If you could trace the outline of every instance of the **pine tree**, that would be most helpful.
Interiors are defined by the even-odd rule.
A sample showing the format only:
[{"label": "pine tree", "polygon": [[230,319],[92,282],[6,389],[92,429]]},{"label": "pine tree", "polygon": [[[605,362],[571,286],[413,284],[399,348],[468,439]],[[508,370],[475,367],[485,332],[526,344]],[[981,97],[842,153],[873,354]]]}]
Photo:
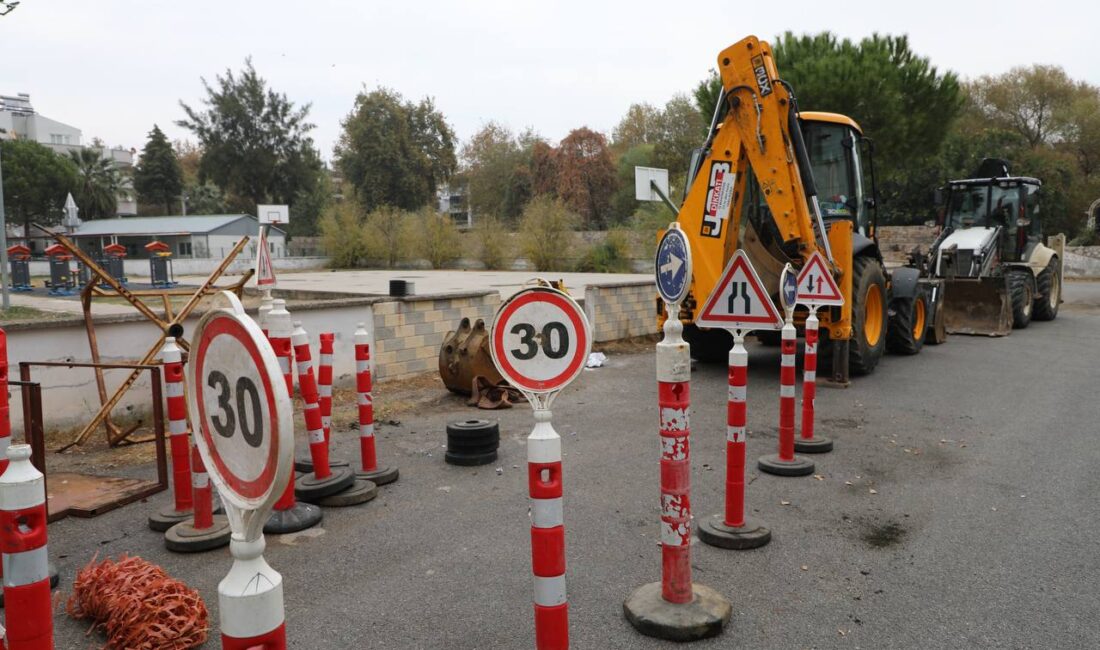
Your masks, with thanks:
[{"label": "pine tree", "polygon": [[134,186],[141,203],[164,208],[164,214],[172,214],[173,208],[182,192],[182,171],[174,150],[159,126],[154,125],[134,172]]}]

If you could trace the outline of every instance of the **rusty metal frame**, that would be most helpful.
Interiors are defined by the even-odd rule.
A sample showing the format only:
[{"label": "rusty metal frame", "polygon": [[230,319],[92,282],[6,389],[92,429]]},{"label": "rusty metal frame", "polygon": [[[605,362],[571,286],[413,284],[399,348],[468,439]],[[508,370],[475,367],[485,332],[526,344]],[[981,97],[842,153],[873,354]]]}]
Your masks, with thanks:
[{"label": "rusty metal frame", "polygon": [[100,369],[132,369],[138,371],[150,371],[151,387],[153,436],[139,442],[155,442],[156,452],[157,482],[149,487],[135,491],[93,510],[86,510],[70,508],[57,512],[49,512],[48,498],[46,504],[48,521],[52,522],[70,515],[86,518],[96,516],[168,489],[169,484],[164,419],[163,392],[159,365],[111,364],[67,362],[20,362],[20,381],[10,381],[8,385],[20,387],[23,415],[24,440],[32,447],[31,463],[44,475],[44,486],[47,481],[45,429],[41,384],[31,380],[31,367],[90,367]]},{"label": "rusty metal frame", "polygon": [[[81,302],[101,406],[100,410],[72,441],[57,451],[63,451],[74,445],[82,444],[101,423],[105,426],[108,445],[113,447],[127,440],[134,430],[123,431],[110,420],[110,413],[137,379],[142,370],[134,369],[109,398],[100,357],[91,304],[93,297],[122,297],[161,330],[161,335],[134,367],[150,364],[158,355],[168,336],[173,336],[184,351],[189,350],[189,344],[183,336],[183,323],[204,298],[224,289],[215,285],[250,239],[246,236],[240,240],[218,266],[197,289],[130,290],[103,269],[74,242],[59,233],[51,235],[94,275],[81,291]],[[255,272],[249,268],[236,283],[223,288],[241,297],[246,284]],[[163,303],[164,319],[155,313],[141,298],[158,296]],[[191,296],[180,310],[173,313],[170,296]],[[106,285],[109,290],[99,287],[100,283]]]}]

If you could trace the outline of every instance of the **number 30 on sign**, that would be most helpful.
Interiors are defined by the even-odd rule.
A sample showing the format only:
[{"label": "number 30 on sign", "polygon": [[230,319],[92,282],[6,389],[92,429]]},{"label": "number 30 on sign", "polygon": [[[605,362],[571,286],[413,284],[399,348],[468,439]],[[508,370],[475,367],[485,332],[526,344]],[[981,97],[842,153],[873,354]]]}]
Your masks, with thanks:
[{"label": "number 30 on sign", "polygon": [[583,368],[591,346],[587,320],[577,303],[562,292],[549,288],[535,287],[520,291],[505,302],[498,311],[491,333],[491,352],[498,370],[514,386],[528,392],[549,392],[561,389],[576,377]]}]

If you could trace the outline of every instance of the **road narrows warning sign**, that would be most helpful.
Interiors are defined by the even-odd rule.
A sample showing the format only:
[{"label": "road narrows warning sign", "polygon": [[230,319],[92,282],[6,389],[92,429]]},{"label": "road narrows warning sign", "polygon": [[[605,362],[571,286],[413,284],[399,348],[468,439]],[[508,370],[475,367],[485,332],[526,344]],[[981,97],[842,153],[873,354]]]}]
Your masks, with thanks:
[{"label": "road narrows warning sign", "polygon": [[777,330],[783,326],[783,319],[744,252],[739,249],[734,253],[696,319],[696,325],[703,327],[721,328],[731,330]]},{"label": "road narrows warning sign", "polygon": [[796,300],[799,304],[821,306],[838,306],[843,304],[844,300],[840,290],[828,269],[828,266],[824,257],[819,251],[815,251],[810,257],[799,273]]}]

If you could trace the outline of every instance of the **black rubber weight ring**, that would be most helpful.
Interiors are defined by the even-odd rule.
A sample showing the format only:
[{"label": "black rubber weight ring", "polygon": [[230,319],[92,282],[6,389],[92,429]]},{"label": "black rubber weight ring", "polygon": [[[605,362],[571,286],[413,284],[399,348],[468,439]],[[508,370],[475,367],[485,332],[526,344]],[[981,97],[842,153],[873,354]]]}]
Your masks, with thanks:
[{"label": "black rubber weight ring", "polygon": [[469,419],[449,422],[446,428],[447,435],[456,435],[465,437],[479,434],[484,435],[491,434],[495,434],[499,435],[499,427],[498,423],[482,419]]}]

